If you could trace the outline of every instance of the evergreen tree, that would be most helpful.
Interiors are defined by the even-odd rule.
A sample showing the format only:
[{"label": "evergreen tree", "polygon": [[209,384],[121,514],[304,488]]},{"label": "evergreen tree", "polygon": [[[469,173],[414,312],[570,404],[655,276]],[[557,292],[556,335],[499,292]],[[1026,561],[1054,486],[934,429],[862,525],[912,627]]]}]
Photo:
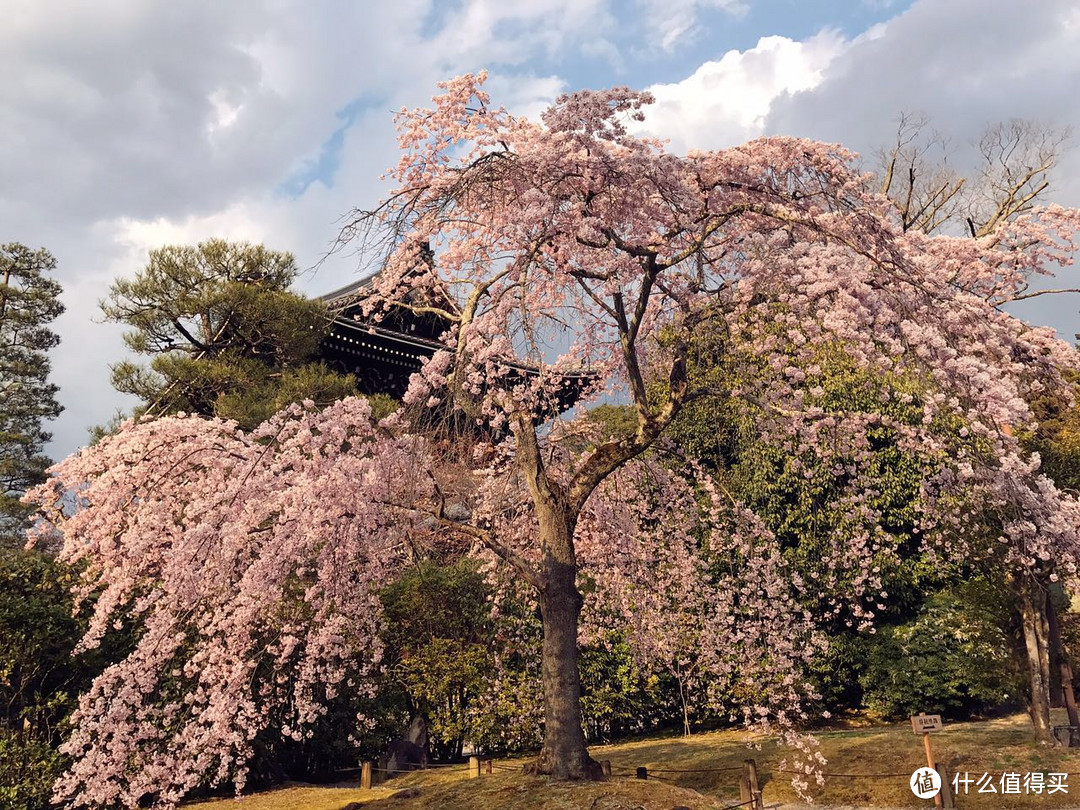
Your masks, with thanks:
[{"label": "evergreen tree", "polygon": [[0,245],[0,402],[0,516],[0,546],[21,545],[29,509],[18,500],[29,487],[43,480],[50,461],[42,451],[52,435],[43,429],[43,422],[56,417],[62,410],[56,400],[57,386],[48,382],[50,366],[47,351],[58,344],[60,338],[48,326],[65,309],[59,300],[61,286],[48,276],[57,266],[54,257],[45,249],[33,250],[17,243]]},{"label": "evergreen tree", "polygon": [[133,352],[154,357],[148,367],[125,360],[112,367],[113,385],[117,390],[137,396],[145,403],[137,411],[160,415],[179,411],[235,419],[245,428],[254,427],[285,404],[309,398],[324,404],[354,392],[353,380],[311,361],[332,321],[325,307],[288,290],[298,271],[292,255],[256,245],[212,240],[193,246],[167,246],[151,252],[148,265],[133,278],[116,280],[101,307],[107,319],[132,326],[124,341]]}]

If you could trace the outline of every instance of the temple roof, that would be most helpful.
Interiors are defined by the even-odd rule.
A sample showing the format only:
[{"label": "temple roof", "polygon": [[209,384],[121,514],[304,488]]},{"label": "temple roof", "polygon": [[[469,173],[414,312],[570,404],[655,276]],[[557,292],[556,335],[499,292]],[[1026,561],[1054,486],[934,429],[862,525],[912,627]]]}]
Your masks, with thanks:
[{"label": "temple roof", "polygon": [[356,375],[361,393],[367,394],[384,393],[396,397],[402,396],[407,387],[409,376],[421,368],[424,360],[444,346],[434,338],[446,328],[437,324],[430,316],[418,317],[404,309],[388,314],[377,324],[362,314],[360,304],[374,276],[368,276],[318,297],[332,309],[334,317],[330,332],[324,340],[320,352],[321,359],[333,368]]},{"label": "temple roof", "polygon": [[336,304],[340,302],[344,303],[357,296],[359,292],[369,285],[371,281],[375,276],[372,274],[332,291],[319,296],[317,300],[323,301],[329,305]]},{"label": "temple roof", "polygon": [[[361,393],[368,394],[382,393],[401,398],[407,388],[410,375],[420,370],[424,361],[446,345],[437,340],[451,325],[444,319],[431,314],[416,314],[403,305],[383,313],[377,321],[363,314],[360,306],[375,274],[372,274],[318,297],[335,313],[330,332],[324,340],[320,352],[321,359],[335,369],[356,375]],[[567,407],[591,376],[587,371],[566,375],[566,396],[560,398]],[[516,361],[509,361],[507,366],[516,373],[535,374],[536,370]]]}]

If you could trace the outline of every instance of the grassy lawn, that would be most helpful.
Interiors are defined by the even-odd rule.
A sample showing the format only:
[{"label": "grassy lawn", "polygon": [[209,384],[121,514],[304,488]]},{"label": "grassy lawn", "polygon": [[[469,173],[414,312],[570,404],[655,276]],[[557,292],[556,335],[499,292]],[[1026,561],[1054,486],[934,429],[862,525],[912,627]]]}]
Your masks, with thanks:
[{"label": "grassy lawn", "polygon": [[[1080,749],[1049,749],[1034,745],[1027,715],[1016,716],[981,722],[946,724],[945,729],[932,735],[935,757],[951,774],[966,771],[973,780],[988,772],[1014,771],[1022,775],[1032,771],[1070,772],[1070,794],[1030,795],[978,794],[973,784],[967,796],[958,796],[957,807],[1011,808],[1080,806]],[[696,769],[738,767],[747,756],[755,758],[767,803],[799,803],[788,776],[777,769],[786,752],[771,741],[755,741],[748,735],[731,732],[718,732],[691,737],[644,740],[593,749],[593,757],[611,760],[617,773],[643,764],[672,783],[731,801],[738,801],[738,770],[718,773],[665,773],[658,769]],[[908,723],[860,730],[822,731],[816,735],[828,760],[826,786],[812,789],[815,805],[925,807],[933,803],[916,799],[908,788],[908,776],[925,762],[921,738],[913,734]],[[904,774],[899,776],[853,778],[847,774]],[[999,773],[993,773],[994,784],[1000,791]]]},{"label": "grassy lawn", "polygon": [[192,805],[200,810],[340,810],[351,802],[360,802],[365,810],[580,810],[667,810],[680,805],[695,810],[719,810],[725,806],[716,800],[690,790],[652,781],[616,779],[603,783],[548,783],[542,779],[504,772],[477,780],[440,781],[428,784],[421,780],[417,795],[406,798],[395,797],[408,780],[402,780],[392,788],[381,787],[366,791],[338,787],[306,788],[292,787],[247,797],[239,803],[231,800]]},{"label": "grassy lawn", "polygon": [[[777,770],[785,754],[772,741],[755,739],[741,732],[723,731],[684,737],[653,738],[590,749],[596,759],[611,761],[615,778],[606,783],[586,785],[553,785],[519,774],[523,760],[499,760],[495,774],[469,781],[465,767],[402,775],[368,792],[352,787],[289,787],[250,796],[239,804],[231,800],[192,805],[199,810],[338,810],[351,802],[363,802],[366,808],[397,808],[423,810],[446,807],[482,810],[562,810],[566,808],[667,810],[679,804],[698,810],[738,803],[738,779],[744,758],[756,759],[767,808],[800,803],[787,775]],[[957,799],[958,808],[1046,808],[1080,807],[1080,749],[1043,749],[1032,742],[1029,721],[1024,714],[996,720],[950,724],[933,736],[935,756],[952,773],[966,771],[974,779],[989,771],[998,790],[1000,772],[1058,771],[1068,773],[1069,794],[1029,795],[977,794],[975,785]],[[853,730],[821,731],[817,736],[828,760],[826,785],[813,791],[816,806],[929,807],[933,802],[916,800],[908,788],[908,775],[925,762],[921,740],[905,724]],[[652,778],[645,782],[631,778],[639,765],[648,767]],[[394,797],[395,792],[415,787],[416,796]],[[854,778],[846,774],[897,774],[892,776]]]}]

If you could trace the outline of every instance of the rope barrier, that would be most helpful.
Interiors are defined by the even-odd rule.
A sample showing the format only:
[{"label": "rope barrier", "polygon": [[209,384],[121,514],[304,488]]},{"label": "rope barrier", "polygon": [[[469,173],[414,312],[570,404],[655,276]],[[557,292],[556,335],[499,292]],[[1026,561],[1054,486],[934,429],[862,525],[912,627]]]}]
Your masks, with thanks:
[{"label": "rope barrier", "polygon": [[[1056,771],[1051,768],[1041,767],[1029,767],[1025,769],[1018,768],[1009,770],[991,770],[975,768],[967,768],[958,765],[956,769],[949,768],[949,772],[953,774],[960,772],[971,774],[1001,775],[1006,774],[1048,773],[1063,774],[1067,776],[1080,776],[1080,772],[1072,772]],[[899,774],[902,776],[910,776],[910,774]],[[826,774],[827,777],[832,774]]]},{"label": "rope barrier", "polygon": [[648,772],[651,774],[655,772],[660,773],[711,773],[743,770],[743,766],[735,766],[720,768],[684,769],[675,769],[649,768]]},{"label": "rope barrier", "polygon": [[[658,768],[648,767],[648,774],[651,779],[654,774],[707,773],[720,773],[742,771],[744,766],[739,765],[717,768],[702,768],[688,769]],[[911,776],[910,772],[888,773],[826,773],[822,776],[829,778],[906,778]],[[802,771],[786,769],[770,768],[766,765],[761,765],[760,769],[767,772],[813,776]],[[636,775],[636,768],[612,767],[612,775]],[[1006,773],[1016,773],[1016,770],[978,770],[978,772],[998,775]],[[520,770],[517,766],[493,764],[493,768],[501,770]],[[1067,772],[1068,776],[1079,776],[1080,772]],[[1067,773],[1048,769],[1042,769],[1046,772]],[[454,766],[431,766],[435,767],[456,767]]]},{"label": "rope barrier", "polygon": [[415,773],[424,770],[419,768],[415,769],[399,769],[377,768],[372,768],[373,772],[384,773]]},{"label": "rope barrier", "polygon": [[[821,775],[825,777],[844,778],[907,778],[911,776],[910,772],[902,773],[880,773],[858,774],[832,773],[825,773]],[[801,771],[782,769],[775,769],[775,773],[795,774],[803,776],[813,776],[816,774]]]},{"label": "rope barrier", "polygon": [[425,767],[421,767],[402,769],[391,769],[375,766],[372,771],[384,773],[413,773],[442,768],[455,768],[460,769],[468,767],[468,763],[442,763],[438,764],[432,764]]}]

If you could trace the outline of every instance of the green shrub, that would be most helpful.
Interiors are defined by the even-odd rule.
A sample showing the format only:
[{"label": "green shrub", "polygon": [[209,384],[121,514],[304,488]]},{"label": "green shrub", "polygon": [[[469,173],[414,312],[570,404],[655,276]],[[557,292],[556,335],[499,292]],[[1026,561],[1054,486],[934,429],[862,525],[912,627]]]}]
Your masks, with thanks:
[{"label": "green shrub", "polygon": [[587,738],[592,742],[608,742],[668,725],[673,726],[680,723],[681,713],[677,689],[669,678],[642,672],[635,663],[630,644],[623,632],[611,630],[606,632],[596,643],[582,647],[579,662],[582,686],[582,709]]},{"label": "green shrub", "polygon": [[1017,677],[1008,639],[1004,631],[1007,606],[995,599],[987,583],[975,582],[932,596],[913,619],[905,623],[883,628],[869,645],[865,668],[860,678],[866,707],[885,718],[900,719],[921,712],[944,714],[951,718],[962,718],[1008,703],[1018,692]]},{"label": "green shrub", "polygon": [[868,648],[877,641],[877,637],[849,629],[830,636],[828,649],[815,655],[808,668],[806,675],[813,692],[817,696],[809,705],[812,715],[820,715],[825,709],[834,714],[863,708],[863,692],[862,681],[865,673]]},{"label": "green shrub", "polygon": [[61,758],[49,745],[30,737],[25,737],[0,727],[0,810],[37,810],[49,807],[52,785],[61,771]]}]

